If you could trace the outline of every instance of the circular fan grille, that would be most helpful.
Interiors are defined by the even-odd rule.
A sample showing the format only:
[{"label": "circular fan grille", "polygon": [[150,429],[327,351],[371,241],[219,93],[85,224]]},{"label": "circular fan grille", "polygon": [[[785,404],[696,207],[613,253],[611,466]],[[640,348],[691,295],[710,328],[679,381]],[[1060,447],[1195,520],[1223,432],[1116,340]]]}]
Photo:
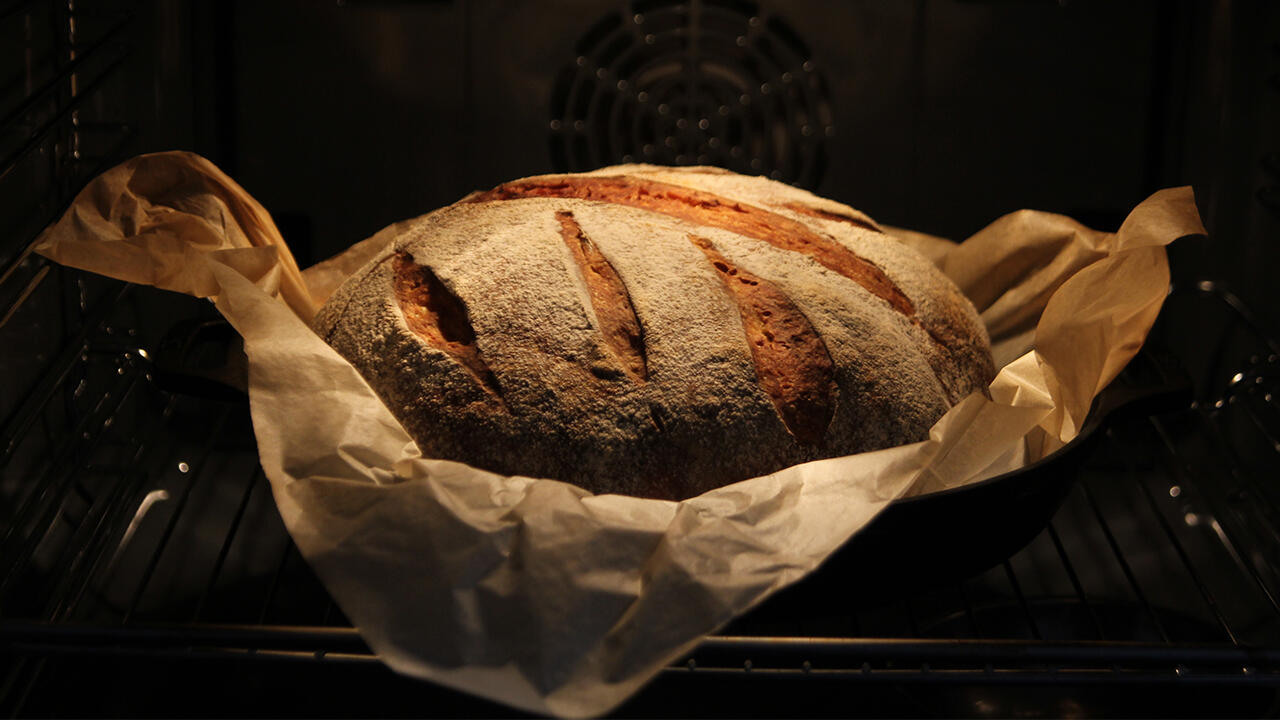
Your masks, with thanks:
[{"label": "circular fan grille", "polygon": [[577,56],[559,75],[552,100],[551,147],[553,160],[560,171],[581,171],[619,162],[645,162],[670,165],[707,164],[814,188],[825,166],[824,143],[834,132],[826,82],[799,36],[779,16],[763,14],[757,4],[730,0],[635,1],[625,13],[609,14],[594,25],[577,43]]}]

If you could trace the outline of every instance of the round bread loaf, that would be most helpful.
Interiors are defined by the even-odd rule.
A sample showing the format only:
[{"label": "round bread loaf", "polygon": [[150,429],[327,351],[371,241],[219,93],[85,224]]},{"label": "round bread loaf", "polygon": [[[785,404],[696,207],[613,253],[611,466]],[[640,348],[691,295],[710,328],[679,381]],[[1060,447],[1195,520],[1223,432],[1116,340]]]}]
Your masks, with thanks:
[{"label": "round bread loaf", "polygon": [[921,440],[946,409],[976,389],[984,392],[994,373],[987,335],[971,303],[929,261],[883,232],[865,214],[783,184],[715,169],[626,165],[583,174],[541,176],[508,183],[422,217],[335,292],[314,320],[317,332],[360,371],[428,457],[456,460],[491,471],[564,480],[592,490],[677,500],[809,460],[851,454]]}]

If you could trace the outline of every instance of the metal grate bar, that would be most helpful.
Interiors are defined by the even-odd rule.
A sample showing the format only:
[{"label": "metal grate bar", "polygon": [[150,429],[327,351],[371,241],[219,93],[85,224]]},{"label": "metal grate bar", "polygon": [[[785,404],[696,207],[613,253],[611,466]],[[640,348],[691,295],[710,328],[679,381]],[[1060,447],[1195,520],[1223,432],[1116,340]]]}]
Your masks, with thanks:
[{"label": "metal grate bar", "polygon": [[1032,637],[1038,640],[1041,639],[1041,633],[1031,611],[1029,604],[1022,590],[1011,565],[1007,559],[1003,563],[1003,569],[1013,591],[1023,612],[1025,620],[1031,633]]},{"label": "metal grate bar", "polygon": [[0,464],[7,463],[28,429],[55,394],[58,388],[65,380],[76,362],[88,347],[88,336],[101,326],[114,306],[128,293],[132,286],[125,284],[118,289],[114,296],[100,301],[86,314],[80,328],[61,353],[51,364],[51,369],[32,390],[21,406],[12,413],[0,435],[0,443],[4,446],[0,452]]},{"label": "metal grate bar", "polygon": [[51,492],[63,494],[70,489],[66,486],[75,478],[68,478],[60,488],[50,487],[51,478],[56,476],[55,470],[59,468],[74,445],[93,419],[97,417],[104,403],[113,396],[109,391],[100,397],[97,404],[87,412],[81,414],[78,421],[62,435],[62,442],[52,454],[53,461],[47,466],[31,492],[27,494],[18,510],[12,516],[14,520],[0,539],[0,548],[7,546],[12,540],[21,526],[20,519],[37,512],[36,508],[41,507]]},{"label": "metal grate bar", "polygon": [[79,109],[86,99],[92,96],[111,74],[124,63],[129,54],[125,53],[119,56],[108,65],[49,120],[29,136],[28,140],[0,161],[0,180],[4,179],[25,156],[42,144],[50,133],[59,127],[69,115]]},{"label": "metal grate bar", "polygon": [[[50,496],[41,517],[33,527],[33,531],[22,544],[14,559],[10,562],[0,582],[0,598],[6,594],[10,584],[19,574],[58,516],[57,508],[61,506],[61,500],[69,491],[75,476],[72,471],[68,471],[63,480],[54,486],[49,486],[46,480],[41,483],[46,485],[40,497]],[[115,406],[99,424],[98,432],[89,438],[88,449],[94,449],[101,436],[101,431],[107,427],[107,422],[137,386],[140,373],[135,371],[122,379],[123,389],[117,389],[117,392],[104,394],[92,412],[85,414],[73,435],[77,437],[90,418],[101,416],[101,408],[114,393],[119,399]],[[66,456],[61,453],[58,460],[46,474],[46,478],[52,476],[54,470],[66,465]],[[15,534],[20,523],[14,521],[4,539],[6,543]],[[32,503],[24,503],[25,509]],[[33,492],[28,501],[37,494]],[[69,434],[68,442],[74,437]],[[34,512],[33,506],[29,511]]]},{"label": "metal grate bar", "polygon": [[121,484],[105,516],[101,530],[96,530],[89,542],[90,549],[84,562],[79,563],[80,572],[68,571],[47,614],[52,619],[64,619],[71,616],[83,597],[92,577],[111,545],[110,539],[118,535],[122,517],[128,519],[125,511],[131,500],[136,497],[148,478],[147,474],[139,472],[133,474],[132,482]]},{"label": "metal grate bar", "polygon": [[[942,669],[932,668],[927,663],[919,669],[868,669],[783,667],[779,668],[752,667],[749,672],[753,675],[767,677],[808,677],[834,679],[853,684],[966,685],[1031,686],[1041,688],[1046,687],[1111,686],[1113,690],[1134,692],[1136,688],[1157,685],[1179,687],[1280,687],[1280,674],[1247,672],[1239,668],[1193,673],[1185,668],[1167,667],[1148,670],[1115,670],[1103,668],[968,668]],[[738,667],[698,667],[695,672],[707,676],[742,675],[745,669]],[[688,673],[688,669],[668,666],[662,669],[663,674]],[[306,656],[295,659],[312,660]]]},{"label": "metal grate bar", "polygon": [[[14,658],[2,683],[0,683],[0,703],[11,696],[28,663],[33,659],[29,656],[19,655]],[[17,717],[18,712],[21,708],[21,704],[15,704],[15,708],[9,715],[9,717]],[[45,658],[39,658],[40,661]]]},{"label": "metal grate bar", "polygon": [[[60,483],[53,483],[48,479],[56,476],[67,463],[70,448],[76,437],[91,440],[86,449],[93,450],[114,409],[104,417],[103,406],[114,396],[119,396],[116,407],[121,407],[135,386],[139,376],[137,372],[120,379],[117,387],[100,397],[98,403],[90,412],[86,413],[67,436],[66,441],[56,454],[54,463],[47,467],[39,483],[43,490],[31,492],[17,517],[21,518],[37,512],[36,507],[42,507],[41,517],[32,527],[32,533],[26,537],[21,549],[8,565],[4,578],[0,583],[0,596],[3,596],[6,587],[11,578],[20,571],[25,560],[38,544],[57,518],[57,509],[70,491],[76,478],[72,471],[67,471]],[[6,546],[15,536],[22,525],[16,520],[10,527],[4,539]],[[85,437],[84,429],[95,419],[100,419],[98,432]]]},{"label": "metal grate bar", "polygon": [[220,548],[205,588],[200,597],[192,617],[193,622],[199,620],[220,575],[234,539],[236,535],[252,494],[263,472],[260,466],[250,476],[249,480],[246,484],[235,513]]},{"label": "metal grate bar", "polygon": [[1129,563],[1125,557],[1086,480],[1082,477],[1078,483],[1114,555],[1133,593],[1144,609],[1162,639],[1166,643],[1170,642],[1170,638],[1138,582]]},{"label": "metal grate bar", "polygon": [[[306,651],[275,649],[207,647],[159,648],[143,648],[112,646],[73,646],[38,643],[14,643],[10,645],[12,653],[20,653],[24,656],[39,655],[40,662],[59,656],[142,659],[153,661],[158,659],[175,660],[295,661],[311,663],[372,665],[381,662],[377,656],[367,653],[341,653],[322,650]],[[26,717],[20,713],[15,713],[14,717]],[[708,673],[717,671],[709,668]]]},{"label": "metal grate bar", "polygon": [[49,657],[38,657],[32,665],[33,666],[28,674],[22,692],[18,695],[11,717],[23,717],[23,710],[32,690],[35,686],[38,679],[49,661]]},{"label": "metal grate bar", "polygon": [[47,264],[40,268],[19,294],[0,319],[0,329],[4,328],[22,305],[34,292],[40,286],[50,273],[51,267]]},{"label": "metal grate bar", "polygon": [[[1229,641],[1233,644],[1239,644],[1238,640],[1222,612],[1212,592],[1192,562],[1183,542],[1179,538],[1163,513],[1146,483],[1137,478],[1136,483],[1140,489],[1142,496],[1146,498],[1148,506],[1161,527],[1166,537],[1196,586],[1200,594]],[[1121,453],[1131,476],[1136,475],[1131,459],[1126,453]],[[1112,442],[1116,442],[1113,430],[1107,429],[1106,437]]]},{"label": "metal grate bar", "polygon": [[[826,659],[831,667],[842,661],[856,668],[868,658],[970,664],[996,663],[1025,667],[1030,664],[1103,667],[1122,664],[1128,667],[1167,667],[1177,662],[1193,667],[1248,667],[1260,672],[1280,670],[1280,650],[1218,644],[1093,641],[1051,642],[1026,639],[919,639],[719,636],[703,639],[695,653],[735,653],[782,659]],[[369,649],[355,628],[343,627],[223,624],[136,624],[131,626],[38,622],[11,620],[0,622],[0,642],[10,647],[23,643],[38,643],[53,646],[111,646],[123,648],[206,647],[280,649],[311,653],[324,652],[369,653]]]},{"label": "metal grate bar", "polygon": [[1266,424],[1255,408],[1253,403],[1249,402],[1247,397],[1245,402],[1240,403],[1244,408],[1247,415],[1263,437],[1271,444],[1273,449],[1280,453],[1280,440]]},{"label": "metal grate bar", "polygon": [[1056,529],[1052,521],[1046,526],[1046,531],[1054,546],[1077,597],[1089,616],[1091,624],[1098,640],[1105,640],[1106,636],[1099,618],[1093,605],[1089,600],[1087,595]]},{"label": "metal grate bar", "polygon": [[[134,481],[125,484],[109,512],[110,521],[93,545],[92,558],[75,577],[68,576],[64,583],[67,589],[50,611],[49,618],[69,618],[81,601],[104,558],[110,557],[113,562],[119,550],[118,545],[132,518],[127,509],[139,494],[149,476],[147,472],[134,470],[131,474]],[[142,439],[134,441],[130,467],[135,468],[148,468],[159,445],[150,441],[154,433],[143,432],[136,435]],[[161,424],[170,417],[176,404],[176,397],[170,396],[158,420]],[[108,550],[117,545],[116,553],[108,554]]]},{"label": "metal grate bar", "polygon": [[1240,468],[1244,466],[1244,462],[1223,430],[1221,422],[1210,421],[1208,434],[1218,452],[1228,460],[1230,477],[1239,484],[1250,488],[1257,498],[1263,502],[1252,503],[1247,507],[1253,512],[1249,515],[1260,527],[1255,529],[1274,540],[1280,540],[1280,530],[1277,526],[1277,509],[1269,500],[1267,490],[1259,485],[1250,473],[1241,473]]},{"label": "metal grate bar", "polygon": [[1272,354],[1280,354],[1280,341],[1264,330],[1262,325],[1252,311],[1231,291],[1216,283],[1202,280],[1195,284],[1194,289],[1200,293],[1212,296],[1229,306],[1250,329],[1256,338],[1266,345]]},{"label": "metal grate bar", "polygon": [[13,127],[19,118],[31,111],[38,102],[42,100],[66,81],[91,59],[98,57],[98,52],[118,35],[134,19],[132,15],[126,14],[104,32],[101,37],[82,49],[77,49],[75,58],[59,69],[57,74],[35,90],[0,120],[0,127]]},{"label": "metal grate bar", "polygon": [[[109,575],[123,548],[122,543],[126,542],[127,529],[133,519],[127,509],[142,488],[140,484],[150,477],[141,471],[138,475],[138,482],[130,492],[122,497],[119,505],[114,512],[115,522],[103,539],[94,560],[87,568],[82,579],[78,580],[76,593],[59,611],[62,616],[70,616],[78,606],[105,558],[107,562],[103,575]],[[142,434],[145,440],[139,444],[134,456],[134,467],[149,467],[160,445],[154,442],[148,443],[151,438],[150,434]],[[161,425],[170,418],[177,403],[177,397],[170,395],[157,422]],[[110,554],[106,551],[114,548]]]},{"label": "metal grate bar", "polygon": [[281,577],[285,566],[294,548],[293,540],[290,536],[286,542],[283,551],[274,571],[272,579],[267,596],[261,608],[258,621],[260,625],[265,624],[267,615],[274,601],[278,591]]},{"label": "metal grate bar", "polygon": [[[0,286],[4,285],[23,263],[33,252],[39,240],[39,232],[36,237],[32,238],[25,248],[6,265],[3,273],[0,273]],[[15,308],[21,304],[16,302],[6,313],[7,316],[13,313]],[[47,226],[51,222],[43,222],[41,226]],[[59,208],[58,212],[61,213],[63,209]]]},{"label": "metal grate bar", "polygon": [[137,623],[127,626],[111,624],[71,623],[51,623],[22,620],[2,620],[0,624],[0,643],[39,642],[58,644],[112,645],[121,647],[206,646],[313,651],[322,650],[333,652],[370,652],[368,647],[355,628],[293,625],[268,625],[225,623]]},{"label": "metal grate bar", "polygon": [[1218,504],[1209,493],[1205,492],[1197,474],[1190,468],[1185,459],[1178,454],[1175,444],[1161,421],[1152,416],[1149,420],[1162,441],[1166,451],[1162,455],[1176,478],[1184,484],[1190,484],[1196,487],[1199,494],[1209,506],[1214,518],[1213,527],[1223,546],[1236,564],[1251,578],[1263,593],[1274,613],[1280,617],[1280,604],[1254,565],[1246,560],[1240,551],[1241,546],[1234,533],[1216,519],[1224,516]]},{"label": "metal grate bar", "polygon": [[[921,670],[889,668],[814,668],[798,664],[793,667],[707,667],[667,666],[661,670],[665,674],[720,676],[749,674],[766,677],[801,676],[834,679],[859,683],[901,683],[932,685],[961,684],[1001,685],[1114,686],[1132,691],[1134,687],[1157,685],[1180,687],[1212,686],[1280,687],[1280,673],[1247,670],[1242,667],[1219,667],[1194,671],[1165,664],[1142,669],[1118,671],[1102,667],[995,668],[968,667]],[[333,653],[325,651],[268,650],[197,646],[180,648],[139,648],[112,646],[63,646],[38,643],[12,643],[15,652],[48,656],[69,655],[84,657],[191,660],[284,661],[315,663],[367,664],[378,662],[374,655],[353,653]]]},{"label": "metal grate bar", "polygon": [[1195,666],[1218,665],[1280,670],[1280,649],[1200,643],[1181,643],[1072,641],[1060,642],[1026,639],[976,639],[809,638],[719,636],[703,639],[696,652],[723,651],[754,654],[760,656],[819,658],[848,661],[852,666],[867,659],[892,658],[907,661],[938,661],[979,664],[988,662],[1013,664],[1022,667],[1036,663],[1053,663],[1065,665],[1093,664],[1110,666],[1117,663],[1132,667],[1145,666],[1167,666],[1176,661]]},{"label": "metal grate bar", "polygon": [[93,501],[85,518],[80,521],[65,549],[59,558],[52,576],[58,579],[47,603],[45,616],[53,620],[60,616],[64,600],[71,592],[84,567],[91,566],[94,558],[103,551],[103,543],[95,542],[112,524],[112,511],[140,485],[146,475],[136,474],[134,483],[117,483],[110,492],[102,493]]},{"label": "metal grate bar", "polygon": [[126,624],[132,620],[141,599],[150,582],[189,499],[192,489],[204,475],[209,464],[208,460],[216,443],[219,434],[230,414],[230,408],[224,406],[214,421],[213,426],[204,445],[201,450],[198,461],[198,468],[193,477],[185,483],[173,510],[169,517],[157,546],[150,557],[140,581],[133,595],[122,622]]}]

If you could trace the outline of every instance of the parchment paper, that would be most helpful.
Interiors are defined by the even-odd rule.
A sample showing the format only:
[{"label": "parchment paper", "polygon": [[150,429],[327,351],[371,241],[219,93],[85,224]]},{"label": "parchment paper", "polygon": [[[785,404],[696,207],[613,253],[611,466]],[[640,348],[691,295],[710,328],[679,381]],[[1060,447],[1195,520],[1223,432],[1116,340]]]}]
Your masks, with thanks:
[{"label": "parchment paper", "polygon": [[331,291],[395,234],[395,226],[301,274],[265,209],[207,160],[184,152],[136,157],[93,180],[38,242],[37,251],[58,262],[139,283],[211,298],[243,337],[250,366],[250,403],[262,464],[288,531],[335,599],[379,657],[396,670],[534,712],[576,717],[606,713],[719,626],[811,571],[894,498],[974,482],[1036,460],[1074,437],[1093,398],[1138,350],[1160,307],[1169,281],[1164,245],[1180,236],[1202,232],[1189,187],[1160,191],[1137,207],[1116,234],[1093,231],[1065,217],[1026,210],[1002,217],[959,246],[905,230],[895,234],[926,252],[975,303],[992,335],[1000,371],[987,398],[976,393],[949,410],[922,443],[796,466],[678,503],[590,493],[570,485],[546,479],[499,476],[454,462],[426,459],[353,368],[309,330],[308,320]]}]

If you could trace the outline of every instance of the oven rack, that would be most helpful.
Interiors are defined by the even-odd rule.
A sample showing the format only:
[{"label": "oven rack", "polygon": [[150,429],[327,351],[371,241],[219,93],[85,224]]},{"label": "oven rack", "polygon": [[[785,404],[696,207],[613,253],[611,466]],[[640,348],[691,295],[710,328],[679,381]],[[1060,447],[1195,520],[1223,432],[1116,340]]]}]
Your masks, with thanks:
[{"label": "oven rack", "polygon": [[[1071,494],[1045,531],[1018,554],[979,576],[882,605],[860,606],[846,579],[818,574],[739,619],[672,666],[620,712],[681,714],[671,697],[694,697],[725,683],[754,709],[775,684],[808,683],[921,695],[1025,687],[1037,700],[1137,687],[1165,688],[1174,710],[1197,706],[1182,695],[1254,692],[1259,713],[1269,710],[1280,685],[1280,489],[1273,482],[1280,462],[1280,369],[1275,342],[1260,333],[1248,309],[1224,288],[1206,282],[1171,295],[1154,339],[1185,340],[1190,322],[1215,329],[1217,354],[1187,368],[1202,379],[1195,404],[1175,413],[1114,423],[1094,450]],[[67,332],[78,362],[4,421],[3,487],[18,488],[0,543],[0,707],[5,714],[84,714],[86,708],[70,704],[68,669],[91,660],[120,667],[164,661],[166,682],[200,682],[204,663],[262,668],[300,679],[323,667],[368,667],[364,672],[386,673],[304,563],[278,518],[260,468],[245,405],[164,392],[154,385],[148,351],[168,320],[150,328],[138,306],[155,307],[157,291],[102,281],[117,301]],[[206,302],[175,297],[173,315],[213,315]],[[444,691],[398,678],[389,697]],[[459,696],[447,699],[460,713],[484,706]],[[77,287],[94,279],[60,269]],[[829,712],[849,714],[849,705],[835,705]]]}]

